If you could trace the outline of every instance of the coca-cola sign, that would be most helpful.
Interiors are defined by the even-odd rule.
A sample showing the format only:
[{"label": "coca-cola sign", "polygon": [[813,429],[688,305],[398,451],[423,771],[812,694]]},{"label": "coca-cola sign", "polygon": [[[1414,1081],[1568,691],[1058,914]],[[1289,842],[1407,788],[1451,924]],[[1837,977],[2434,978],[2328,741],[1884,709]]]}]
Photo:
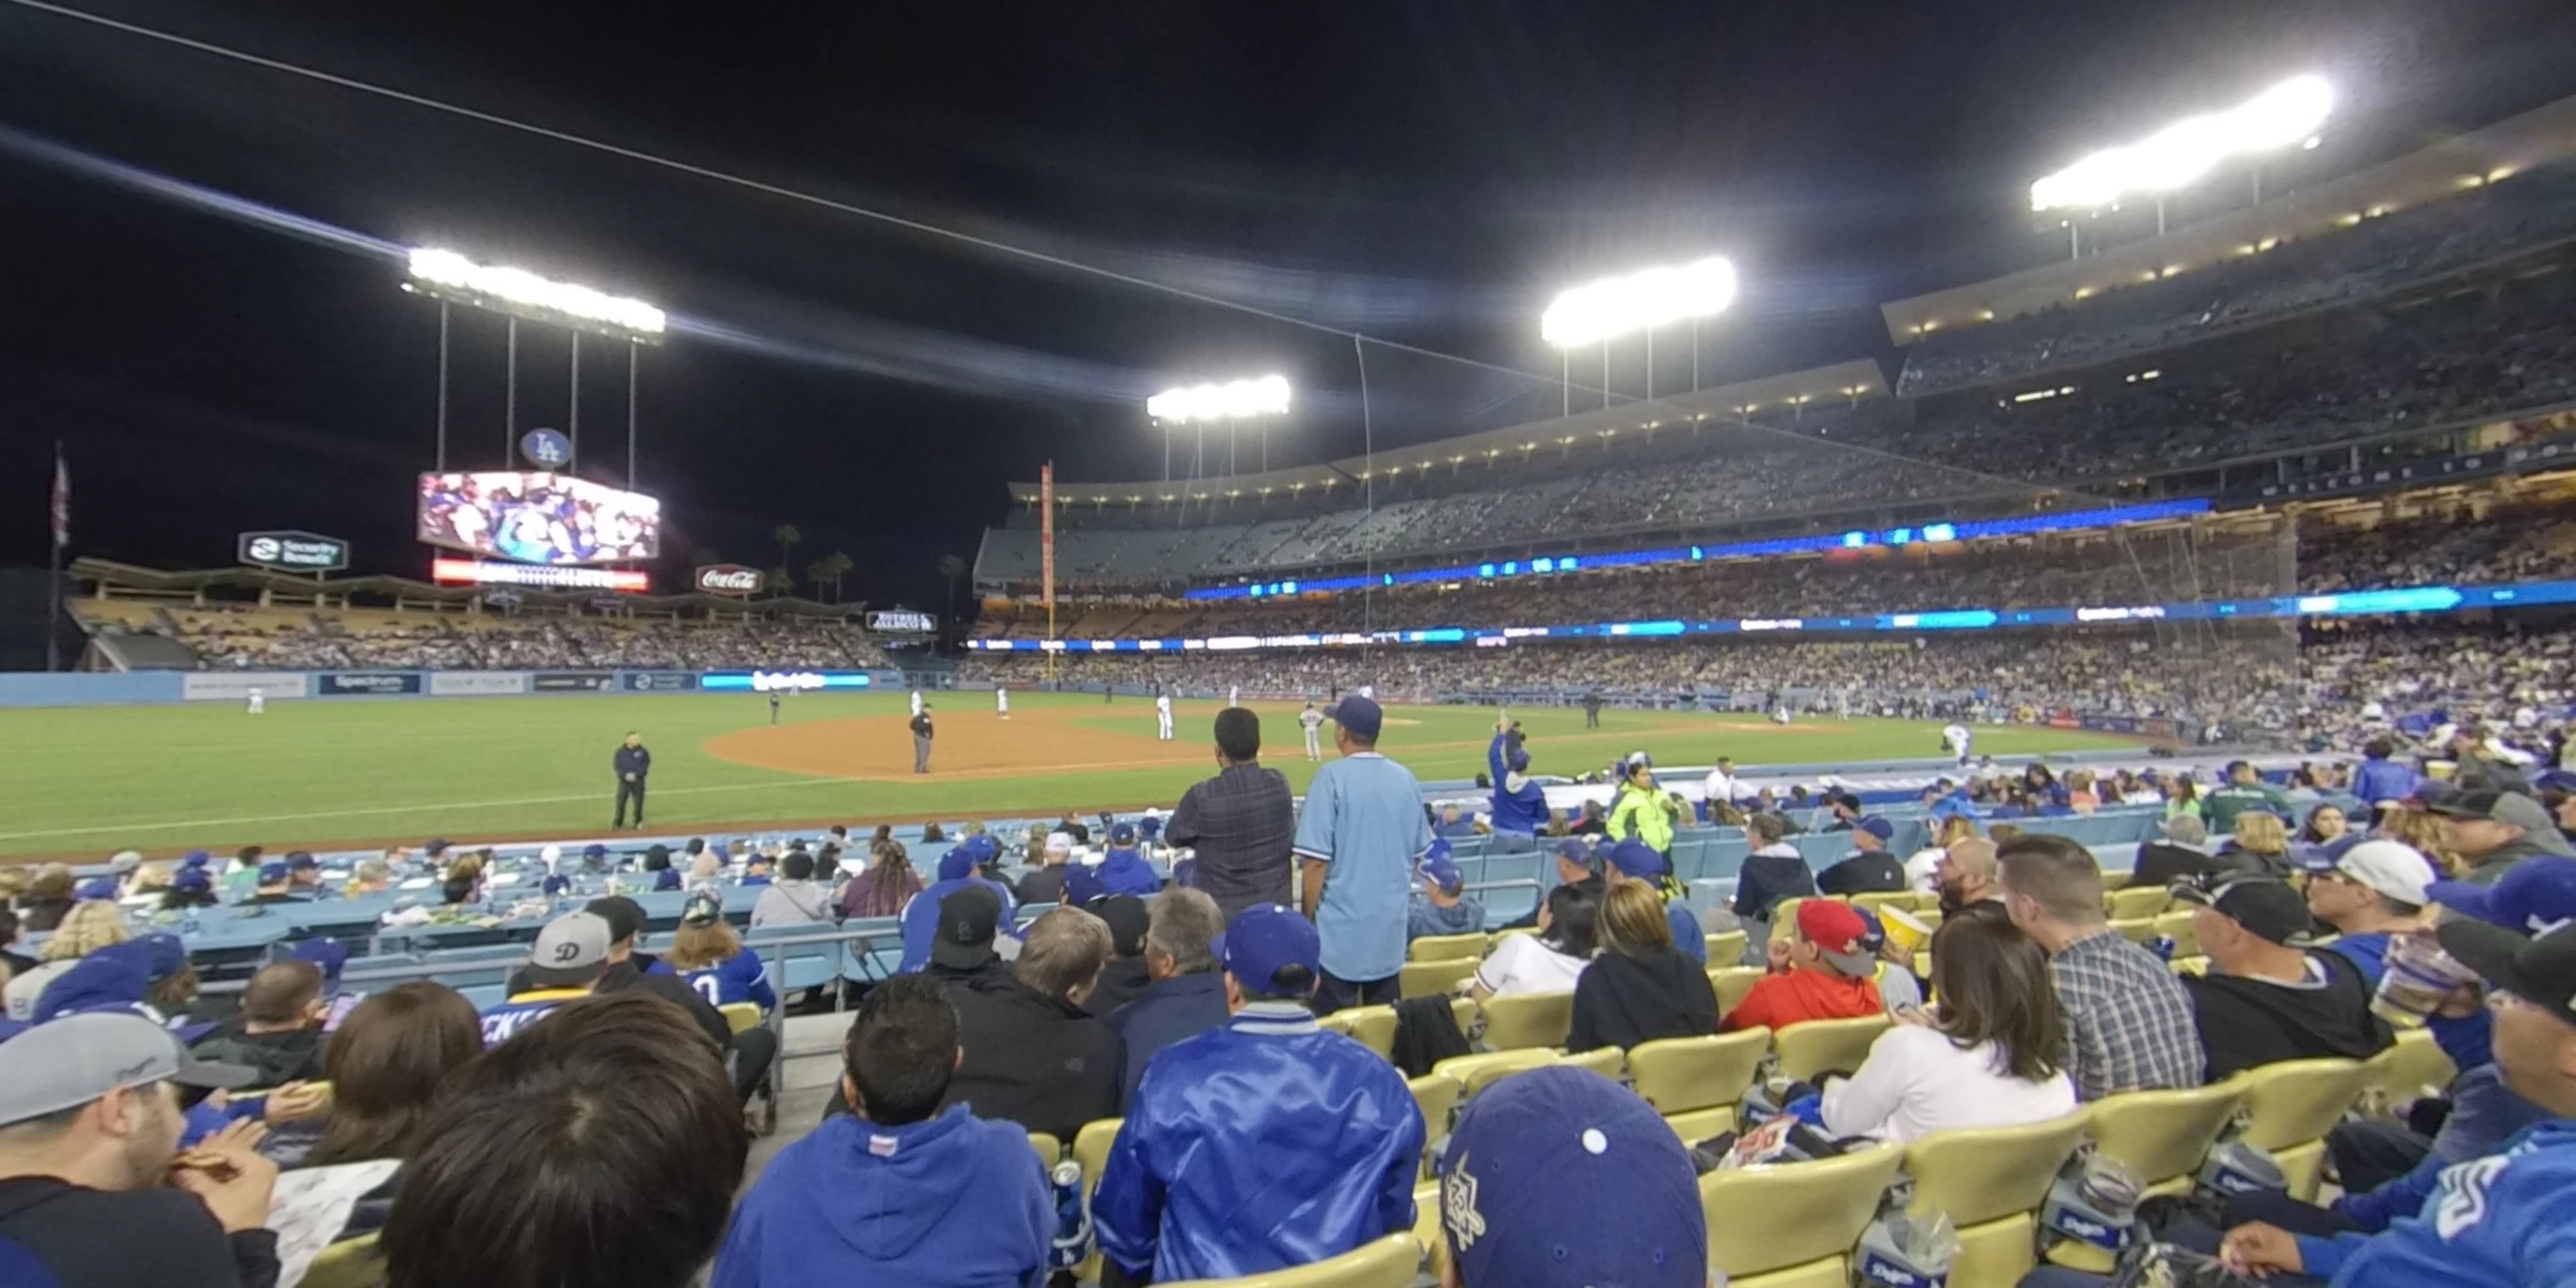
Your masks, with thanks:
[{"label": "coca-cola sign", "polygon": [[725,595],[748,596],[758,593],[765,582],[765,574],[753,568],[732,563],[699,567],[695,572],[695,585],[702,592]]}]

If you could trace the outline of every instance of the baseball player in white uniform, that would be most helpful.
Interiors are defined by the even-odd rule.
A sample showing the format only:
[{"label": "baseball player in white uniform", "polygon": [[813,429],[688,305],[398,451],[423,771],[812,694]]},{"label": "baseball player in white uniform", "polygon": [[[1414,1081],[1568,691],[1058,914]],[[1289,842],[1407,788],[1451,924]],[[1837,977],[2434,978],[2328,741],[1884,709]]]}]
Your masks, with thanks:
[{"label": "baseball player in white uniform", "polygon": [[1174,736],[1173,714],[1170,694],[1167,690],[1158,692],[1156,702],[1158,736],[1159,740],[1172,740]]},{"label": "baseball player in white uniform", "polygon": [[994,691],[997,705],[997,715],[999,719],[1007,720],[1009,716],[1009,703],[1007,689],[997,684]]},{"label": "baseball player in white uniform", "polygon": [[1229,707],[1240,706],[1240,685],[1231,685],[1228,692],[1228,703]]},{"label": "baseball player in white uniform", "polygon": [[1970,763],[1971,753],[1972,731],[1962,724],[1952,723],[1942,730],[1943,743],[1957,758],[1957,762],[1961,767]]},{"label": "baseball player in white uniform", "polygon": [[246,713],[253,715],[263,714],[265,707],[265,697],[264,688],[252,687],[246,691]]},{"label": "baseball player in white uniform", "polygon": [[917,687],[910,692],[910,715],[919,716],[923,709],[923,698]]},{"label": "baseball player in white uniform", "polygon": [[[1306,757],[1311,761],[1321,761],[1319,729],[1325,718],[1310,699],[1298,718],[1303,730]],[[2570,746],[2576,746],[2576,739],[2570,739]]]}]

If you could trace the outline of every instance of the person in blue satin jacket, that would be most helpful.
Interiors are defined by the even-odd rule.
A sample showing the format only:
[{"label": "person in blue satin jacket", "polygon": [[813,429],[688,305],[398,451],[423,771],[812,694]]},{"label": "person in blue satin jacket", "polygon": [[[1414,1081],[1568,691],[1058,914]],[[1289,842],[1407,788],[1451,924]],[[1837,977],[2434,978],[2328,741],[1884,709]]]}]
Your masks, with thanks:
[{"label": "person in blue satin jacket", "polygon": [[1109,1269],[1103,1283],[1223,1279],[1309,1265],[1413,1227],[1413,1191],[1425,1140],[1425,1122],[1400,1072],[1349,1037],[1320,1030],[1306,1001],[1322,977],[1319,934],[1311,921],[1276,904],[1249,907],[1228,925],[1223,944],[1226,995],[1234,1014],[1224,1026],[1162,1050],[1150,1059],[1091,1201],[1095,1233]]}]

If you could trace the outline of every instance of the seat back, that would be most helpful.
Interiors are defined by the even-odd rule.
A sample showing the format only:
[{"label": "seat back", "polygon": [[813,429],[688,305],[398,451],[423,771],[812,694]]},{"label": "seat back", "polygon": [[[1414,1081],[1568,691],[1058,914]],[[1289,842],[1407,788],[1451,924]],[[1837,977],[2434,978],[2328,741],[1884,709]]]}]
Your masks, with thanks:
[{"label": "seat back", "polygon": [[1797,907],[1808,897],[1793,897],[1780,900],[1775,904],[1771,914],[1769,936],[1772,941],[1790,938],[1794,928]]},{"label": "seat back", "polygon": [[2325,1058],[2278,1062],[2249,1071],[2246,1104],[2250,1117],[2244,1139],[2258,1147],[2272,1151],[2321,1139],[2355,1103],[2368,1081],[2368,1069],[2360,1062],[2347,1059]]},{"label": "seat back", "polygon": [[1734,1009],[1767,972],[1760,967],[1726,966],[1714,966],[1714,956],[1711,960],[1714,967],[1707,972],[1716,996],[1718,1014],[1722,1017]]},{"label": "seat back", "polygon": [[1123,1118],[1097,1120],[1084,1125],[1077,1134],[1072,1147],[1072,1157],[1081,1168],[1083,1190],[1086,1197],[1096,1185],[1123,1122]]},{"label": "seat back", "polygon": [[2393,1044],[2366,1063],[2371,1086],[2390,1104],[2448,1087],[2459,1072],[2447,1053],[2436,1043],[2428,1029],[2399,1030]]},{"label": "seat back", "polygon": [[1769,1031],[1756,1029],[1736,1033],[1665,1039],[1640,1044],[1626,1054],[1637,1093],[1664,1116],[1738,1103],[1749,1088],[1770,1045]]},{"label": "seat back", "polygon": [[1804,1021],[1779,1030],[1772,1036],[1782,1072],[1793,1079],[1805,1080],[1827,1071],[1853,1072],[1865,1061],[1871,1045],[1893,1022],[1883,1014],[1845,1019]]},{"label": "seat back", "polygon": [[1738,930],[1704,934],[1705,960],[1710,967],[1727,967],[1740,962],[1747,945],[1748,938],[1745,932]]},{"label": "seat back", "polygon": [[2156,921],[2152,916],[2124,919],[2113,919],[2108,922],[2109,927],[2132,943],[2143,944],[2156,936]]},{"label": "seat back", "polygon": [[2040,1123],[2006,1128],[1943,1131],[1921,1137],[1906,1147],[1905,1170],[1917,1181],[1912,1210],[1922,1212],[1937,1209],[1948,1214],[1955,1227],[1966,1227],[2032,1211],[2043,1203],[2059,1170],[2081,1141],[2088,1123],[2088,1115],[2080,1111]]},{"label": "seat back", "polygon": [[726,1019],[731,1032],[738,1034],[760,1026],[763,1022],[764,1016],[759,1006],[750,1002],[739,1002],[718,1007],[719,1013]]},{"label": "seat back", "polygon": [[1482,1003],[1486,1024],[1484,1043],[1495,1050],[1563,1046],[1570,1031],[1573,994],[1570,990],[1493,996]]},{"label": "seat back", "polygon": [[1408,1086],[1425,1121],[1426,1142],[1436,1141],[1447,1134],[1453,1112],[1465,1090],[1458,1079],[1436,1072],[1408,1080]]},{"label": "seat back", "polygon": [[1916,892],[1908,890],[1888,892],[1864,892],[1850,896],[1850,902],[1856,907],[1874,912],[1885,907],[1892,907],[1910,911],[1914,905]]},{"label": "seat back", "polygon": [[2177,959],[2198,956],[2201,952],[2192,923],[2193,909],[2185,908],[2161,913],[2153,918],[2154,934],[2172,938],[2175,944],[2172,956]]},{"label": "seat back", "polygon": [[2218,1134],[2245,1099],[2247,1080],[2241,1076],[2206,1087],[2184,1090],[2139,1091],[2109,1096],[2095,1103],[2091,1109],[2092,1133],[2099,1152],[2128,1166],[2144,1184],[2152,1185],[2196,1172]]},{"label": "seat back", "polygon": [[1710,1263],[1734,1280],[1768,1271],[1848,1254],[1877,1212],[1883,1192],[1904,1156],[1895,1146],[1880,1146],[1836,1158],[1711,1172],[1699,1178],[1700,1198],[1708,1221]]},{"label": "seat back", "polygon": [[1058,1138],[1048,1133],[1028,1132],[1027,1136],[1033,1150],[1046,1168],[1051,1169],[1064,1158],[1064,1146]]},{"label": "seat back", "polygon": [[1559,1057],[1555,1052],[1544,1049],[1522,1049],[1510,1051],[1471,1054],[1444,1059],[1434,1066],[1433,1074],[1452,1078],[1459,1082],[1466,1097],[1470,1098],[1495,1079],[1510,1073],[1555,1063]]},{"label": "seat back", "polygon": [[1625,1053],[1616,1046],[1603,1046],[1583,1053],[1560,1056],[1559,1064],[1588,1069],[1610,1079],[1618,1080],[1625,1071]]},{"label": "seat back", "polygon": [[384,1274],[384,1265],[378,1254],[378,1233],[369,1234],[334,1242],[325,1247],[313,1261],[300,1283],[315,1288],[370,1288],[380,1282]]},{"label": "seat back", "polygon": [[2165,912],[2170,901],[2170,893],[2165,887],[2157,886],[2114,889],[2107,893],[2108,913],[2113,920],[2151,919]]},{"label": "seat back", "polygon": [[1487,937],[1483,932],[1465,934],[1430,936],[1415,939],[1408,944],[1407,958],[1413,961],[1443,960],[1464,957],[1481,957],[1486,950]]},{"label": "seat back", "polygon": [[1399,996],[1403,998],[1440,995],[1453,992],[1459,983],[1473,976],[1482,960],[1474,955],[1456,958],[1407,962],[1401,967],[1399,981]]}]

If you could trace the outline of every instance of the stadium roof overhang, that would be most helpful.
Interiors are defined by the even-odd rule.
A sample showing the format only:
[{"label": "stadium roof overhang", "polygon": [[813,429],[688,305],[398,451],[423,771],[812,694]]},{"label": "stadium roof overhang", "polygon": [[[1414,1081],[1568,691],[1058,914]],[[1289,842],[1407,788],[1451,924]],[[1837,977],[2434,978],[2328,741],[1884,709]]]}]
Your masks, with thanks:
[{"label": "stadium roof overhang", "polygon": [[[1318,465],[1182,481],[1056,482],[1057,499],[1064,504],[1119,504],[1268,496],[1353,486],[1374,472],[1397,476],[1422,470],[1517,457],[1542,450],[1604,445],[1628,434],[1644,434],[1699,422],[1733,421],[1751,413],[1807,404],[1825,405],[1883,396],[1888,392],[1882,370],[1873,359],[1856,359],[1828,366],[1755,378],[1687,393],[1668,393],[1651,402],[1630,402],[1553,419],[1383,450],[1374,457],[1354,456]],[[1011,482],[1013,500],[1034,505],[1041,499],[1038,482]]]},{"label": "stadium roof overhang", "polygon": [[2261,252],[2292,239],[2352,226],[2370,218],[2445,198],[2576,153],[2576,98],[2568,98],[2372,167],[2207,218],[2164,235],[2107,246],[2097,253],[1888,303],[1881,310],[1892,341],[1906,346],[1938,331],[2042,312],[2111,291]]}]

